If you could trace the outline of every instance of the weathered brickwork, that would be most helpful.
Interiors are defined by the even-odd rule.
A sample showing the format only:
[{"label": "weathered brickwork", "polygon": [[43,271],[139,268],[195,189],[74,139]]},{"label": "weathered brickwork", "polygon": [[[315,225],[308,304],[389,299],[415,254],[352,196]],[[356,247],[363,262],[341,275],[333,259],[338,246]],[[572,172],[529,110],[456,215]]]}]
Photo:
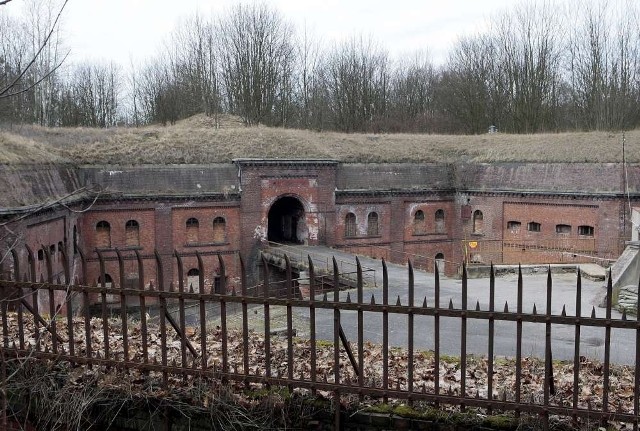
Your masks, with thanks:
[{"label": "weathered brickwork", "polygon": [[[86,283],[97,284],[101,274],[97,251],[104,257],[107,280],[117,285],[136,285],[138,277],[136,251],[144,262],[144,285],[156,284],[156,251],[167,272],[164,288],[181,281],[174,255],[176,251],[183,257],[182,285],[199,289],[198,254],[209,272],[203,275],[206,288],[238,287],[241,255],[250,274],[258,275],[258,250],[274,237],[301,243],[328,245],[403,264],[410,258],[416,267],[432,270],[435,264],[448,275],[458,272],[462,261],[470,264],[579,262],[617,258],[630,235],[629,202],[637,202],[640,192],[640,166],[629,166],[629,195],[625,190],[619,165],[606,164],[441,164],[341,164],[332,160],[264,160],[242,159],[231,165],[180,167],[88,168],[80,173],[66,172],[68,188],[105,186],[114,194],[92,203],[90,196],[79,200],[69,208],[59,206],[29,214],[10,225],[19,234],[3,246],[20,250],[21,271],[31,277],[24,244],[34,251],[34,279],[49,277],[41,246],[52,252],[52,276],[64,275],[59,250],[63,246],[72,260],[72,277],[84,278]],[[73,244],[75,238],[88,260],[87,275],[83,276]],[[227,278],[221,281],[218,254],[223,257]],[[124,275],[119,274],[116,248],[125,262]]]}]

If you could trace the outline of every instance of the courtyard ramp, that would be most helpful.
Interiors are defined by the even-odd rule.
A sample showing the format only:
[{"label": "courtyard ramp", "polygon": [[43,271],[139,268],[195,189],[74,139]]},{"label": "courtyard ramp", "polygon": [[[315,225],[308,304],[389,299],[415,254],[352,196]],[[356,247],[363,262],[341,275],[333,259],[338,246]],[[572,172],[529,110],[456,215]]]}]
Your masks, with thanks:
[{"label": "courtyard ramp", "polygon": [[[323,246],[314,246],[278,243],[270,241],[262,251],[263,256],[269,264],[282,270],[285,270],[285,254],[289,259],[293,270],[299,273],[309,271],[308,258],[312,259],[316,276],[329,279],[327,281],[332,282],[333,272],[333,260],[335,259],[340,276],[340,283],[343,288],[354,288],[356,284],[357,274],[356,255]],[[365,265],[361,265],[362,269],[364,287],[376,287],[376,269]]]}]

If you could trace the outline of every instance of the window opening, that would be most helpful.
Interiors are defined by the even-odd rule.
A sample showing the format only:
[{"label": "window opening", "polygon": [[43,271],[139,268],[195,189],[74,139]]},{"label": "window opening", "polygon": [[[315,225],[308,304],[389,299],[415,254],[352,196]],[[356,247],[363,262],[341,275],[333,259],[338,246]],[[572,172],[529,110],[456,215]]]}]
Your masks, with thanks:
[{"label": "window opening", "polygon": [[136,247],[140,245],[139,236],[139,223],[135,220],[130,220],[126,222],[125,229],[125,245],[129,247]]},{"label": "window opening", "polygon": [[96,247],[101,248],[110,248],[111,246],[110,224],[105,221],[99,221],[96,226]]},{"label": "window opening", "polygon": [[424,234],[425,232],[425,218],[423,210],[419,210],[415,212],[414,217],[414,234]]},{"label": "window opening", "polygon": [[483,232],[484,224],[483,215],[482,211],[478,210],[475,210],[473,214],[473,233],[481,233]]},{"label": "window opening", "polygon": [[582,225],[578,227],[578,234],[582,236],[594,236],[594,226]]},{"label": "window opening", "polygon": [[345,237],[355,237],[356,235],[356,218],[355,214],[351,213],[348,213],[345,218]]},{"label": "window opening", "polygon": [[378,219],[378,215],[376,212],[372,212],[368,214],[367,225],[367,232],[368,236],[375,236],[379,235]]},{"label": "window opening", "polygon": [[226,220],[222,217],[216,217],[213,221],[213,243],[225,243],[226,227]]},{"label": "window opening", "polygon": [[199,221],[195,218],[189,218],[186,222],[186,235],[187,243],[193,244],[199,242]]},{"label": "window opening", "polygon": [[435,229],[437,233],[443,233],[445,230],[445,213],[443,209],[438,209],[435,213]]}]

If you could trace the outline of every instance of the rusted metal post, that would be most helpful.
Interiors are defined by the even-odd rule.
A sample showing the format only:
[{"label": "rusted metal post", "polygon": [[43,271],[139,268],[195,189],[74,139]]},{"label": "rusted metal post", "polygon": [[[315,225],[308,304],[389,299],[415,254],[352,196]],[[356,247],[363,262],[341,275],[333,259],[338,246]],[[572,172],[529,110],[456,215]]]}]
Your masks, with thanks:
[{"label": "rusted metal post", "polygon": [[581,299],[582,293],[581,272],[579,268],[577,272],[576,293],[576,302],[575,321],[574,342],[573,387],[572,407],[573,411],[572,420],[574,427],[578,427],[578,418],[577,413],[579,398],[580,359],[580,349],[581,321],[580,319],[581,315]]},{"label": "rusted metal post", "polygon": [[120,288],[120,308],[121,328],[123,339],[123,356],[125,361],[129,361],[128,331],[126,296],[124,292],[125,288],[125,279],[126,281],[124,260],[120,251],[116,247],[116,254],[118,261],[119,272]]},{"label": "rusted metal post", "polygon": [[466,381],[467,359],[467,318],[466,314],[467,306],[468,284],[466,264],[463,263],[461,308],[462,310],[461,317],[461,324],[460,335],[461,339],[460,362],[461,366],[460,373],[461,374],[460,381],[460,396],[462,400],[460,405],[461,411],[465,410],[464,398],[466,397]]},{"label": "rusted metal post", "polygon": [[[487,350],[488,348],[487,358],[488,362],[487,383],[487,399],[492,402],[493,398],[493,389],[494,357],[494,345],[495,323],[494,313],[495,309],[495,269],[492,261],[490,268],[490,273],[489,306],[488,337],[488,343]],[[492,407],[488,406],[488,414],[492,414]]]},{"label": "rusted metal post", "polygon": [[414,315],[412,311],[414,305],[414,272],[412,262],[408,258],[408,306],[410,309],[407,316],[408,332],[407,336],[408,340],[407,351],[408,359],[407,370],[407,390],[409,393],[409,405],[413,404],[412,394],[414,390],[413,379],[414,381]]},{"label": "rusted metal post", "polygon": [[315,395],[316,391],[315,384],[317,383],[316,370],[317,365],[316,338],[316,324],[315,317],[316,319],[315,300],[315,271],[313,262],[310,255],[308,256],[309,270],[309,311],[310,319],[309,317],[310,333],[310,357],[311,365],[310,376],[312,393]]}]

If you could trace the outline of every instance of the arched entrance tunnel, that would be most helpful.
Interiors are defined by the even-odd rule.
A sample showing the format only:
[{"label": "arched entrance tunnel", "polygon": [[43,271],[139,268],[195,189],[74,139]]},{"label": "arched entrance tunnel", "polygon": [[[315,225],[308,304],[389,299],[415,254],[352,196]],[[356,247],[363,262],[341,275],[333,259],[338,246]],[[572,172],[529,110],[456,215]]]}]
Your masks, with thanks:
[{"label": "arched entrance tunnel", "polygon": [[268,214],[268,240],[276,242],[284,242],[303,243],[306,238],[306,232],[305,213],[303,205],[298,199],[288,196],[280,198],[273,203]]}]

